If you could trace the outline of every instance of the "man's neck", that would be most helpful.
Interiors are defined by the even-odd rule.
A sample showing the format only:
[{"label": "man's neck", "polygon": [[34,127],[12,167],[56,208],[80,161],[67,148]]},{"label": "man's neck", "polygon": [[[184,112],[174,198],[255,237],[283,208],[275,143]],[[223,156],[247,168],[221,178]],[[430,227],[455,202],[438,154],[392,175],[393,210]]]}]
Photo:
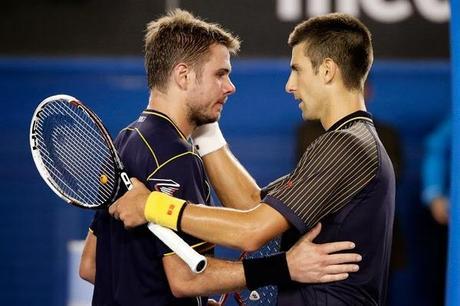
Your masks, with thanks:
[{"label": "man's neck", "polygon": [[360,110],[366,111],[366,108],[363,94],[357,91],[341,90],[340,92],[334,93],[331,97],[328,102],[328,106],[320,121],[326,131],[335,123],[348,115]]},{"label": "man's neck", "polygon": [[155,90],[151,90],[149,99],[148,108],[163,113],[169,117],[176,125],[184,135],[188,138],[196,127],[190,122],[186,112],[186,105],[184,99],[179,97],[174,97],[174,95],[162,92],[154,89]]}]

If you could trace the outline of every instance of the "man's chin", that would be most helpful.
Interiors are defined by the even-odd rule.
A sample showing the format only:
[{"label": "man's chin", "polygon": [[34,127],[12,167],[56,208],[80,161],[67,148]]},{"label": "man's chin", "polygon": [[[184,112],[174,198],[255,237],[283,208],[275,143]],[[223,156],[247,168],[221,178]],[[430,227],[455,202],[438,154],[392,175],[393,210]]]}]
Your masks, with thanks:
[{"label": "man's chin", "polygon": [[310,120],[314,119],[310,117],[312,116],[310,116],[304,112],[302,112],[302,119],[305,121]]},{"label": "man's chin", "polygon": [[211,123],[217,122],[220,118],[220,114],[216,117],[200,118],[200,120],[197,120],[196,125],[199,126]]},{"label": "man's chin", "polygon": [[314,114],[310,112],[303,111],[302,113],[302,117],[304,121],[311,120],[319,120],[320,118],[319,116]]}]

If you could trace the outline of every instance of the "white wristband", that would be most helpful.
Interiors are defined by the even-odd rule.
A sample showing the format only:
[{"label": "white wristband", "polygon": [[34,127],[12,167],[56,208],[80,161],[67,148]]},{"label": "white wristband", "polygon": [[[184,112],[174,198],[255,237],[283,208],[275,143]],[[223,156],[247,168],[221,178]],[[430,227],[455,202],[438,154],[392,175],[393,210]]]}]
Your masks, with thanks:
[{"label": "white wristband", "polygon": [[226,142],[224,138],[217,122],[206,124],[197,128],[192,134],[192,138],[199,154],[202,157],[212,152],[216,151],[226,145]]}]

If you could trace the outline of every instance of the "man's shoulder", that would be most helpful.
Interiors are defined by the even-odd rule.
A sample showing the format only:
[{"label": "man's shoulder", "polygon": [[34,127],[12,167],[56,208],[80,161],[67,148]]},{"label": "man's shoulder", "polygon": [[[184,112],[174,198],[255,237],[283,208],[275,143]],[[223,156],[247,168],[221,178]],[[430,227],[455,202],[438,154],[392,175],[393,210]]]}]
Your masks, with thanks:
[{"label": "man's shoulder", "polygon": [[127,127],[120,132],[117,138],[117,145],[120,147],[130,148],[130,151],[139,149],[149,155],[153,154],[159,159],[165,161],[176,156],[186,154],[193,152],[193,147],[185,138],[174,129],[161,123],[158,124],[150,122],[149,123],[141,124],[136,123]]},{"label": "man's shoulder", "polygon": [[344,129],[340,130],[330,131],[325,133],[319,137],[310,145],[311,149],[332,149],[336,147],[348,146],[353,145],[366,145],[375,144],[375,141],[372,136],[369,132],[358,133],[354,130]]},{"label": "man's shoulder", "polygon": [[320,143],[325,144],[329,147],[355,146],[364,150],[375,148],[376,144],[376,139],[374,134],[370,128],[364,123],[358,123],[354,125],[344,129],[337,130],[331,131],[326,133],[320,137],[321,139]]},{"label": "man's shoulder", "polygon": [[327,161],[334,163],[340,161],[347,164],[351,162],[359,162],[364,160],[368,161],[373,165],[378,162],[379,154],[378,142],[373,132],[368,128],[364,126],[357,128],[351,128],[329,131],[322,135],[308,147],[304,155],[303,159],[312,162],[320,160],[322,165],[325,166],[329,163]]}]

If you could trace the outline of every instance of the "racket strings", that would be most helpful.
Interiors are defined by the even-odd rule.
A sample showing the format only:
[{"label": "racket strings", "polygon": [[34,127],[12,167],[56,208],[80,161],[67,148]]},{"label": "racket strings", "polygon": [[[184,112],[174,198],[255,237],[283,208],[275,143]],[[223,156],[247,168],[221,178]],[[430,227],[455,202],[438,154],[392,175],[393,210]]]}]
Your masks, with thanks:
[{"label": "racket strings", "polygon": [[[54,165],[54,161],[49,157],[46,154],[42,156],[47,160],[47,166],[52,168],[56,172],[53,173],[55,178],[64,185],[63,191],[67,194],[76,194],[78,191],[80,197],[88,202],[94,201],[94,197],[92,193],[87,192],[87,190],[83,189],[74,190],[68,183],[64,181],[61,177],[63,177],[63,173],[57,169]],[[78,184],[83,185],[86,181],[80,177],[85,175],[85,169],[81,168],[80,173],[76,171],[70,171],[73,169],[67,168],[67,173],[71,175],[74,181],[78,182]],[[106,198],[110,196],[108,189],[101,187],[101,191],[105,194]],[[65,162],[72,162],[76,160],[66,160],[64,152],[61,156]],[[74,170],[79,168],[78,166],[73,168]],[[59,149],[57,146],[56,150],[58,151]]]},{"label": "racket strings", "polygon": [[[95,140],[101,140],[93,137],[85,137],[78,142],[74,141],[76,137],[82,137],[77,133],[86,133],[82,135],[94,135],[95,129],[84,129],[84,125],[76,124],[73,121],[71,126],[64,125],[64,130],[61,125],[56,128],[56,133],[52,133],[53,138],[55,138],[54,144],[59,154],[63,150],[65,151],[61,153],[61,158],[66,162],[69,167],[69,173],[76,173],[73,175],[82,186],[86,183],[85,179],[89,179],[89,181],[97,182],[97,179],[104,167],[100,166],[108,163],[99,161],[93,158],[102,155],[107,156],[109,152],[101,152],[101,149],[106,149],[101,146],[102,142],[95,142]],[[105,197],[111,196],[108,188],[97,184],[97,188],[98,188],[106,193]],[[84,165],[97,174],[95,178],[88,169],[81,169],[80,165]],[[66,135],[64,142],[58,139],[59,132]],[[109,173],[111,170],[106,167],[104,172]],[[71,117],[72,113],[63,111]],[[73,118],[77,114],[73,111]],[[87,123],[83,122],[89,127],[92,127]],[[98,167],[92,167],[95,163]],[[83,179],[77,179],[81,176]]]},{"label": "racket strings", "polygon": [[[47,154],[42,154],[42,156],[45,160],[44,161],[48,171],[53,177],[55,181],[57,181],[60,188],[63,193],[70,195],[75,198],[80,197],[86,201],[89,202],[94,200],[90,194],[84,190],[76,190],[65,180],[60,177],[64,177],[64,174],[58,169],[54,165],[54,160],[47,156]],[[78,181],[78,176],[73,175],[74,179]],[[77,197],[76,194],[80,191]]]},{"label": "racket strings", "polygon": [[[64,160],[69,164],[72,162],[76,161],[76,163],[73,163],[74,168],[77,172],[76,179],[78,178],[78,175],[85,175],[85,170],[88,170],[80,165],[85,161],[79,151],[80,146],[75,144],[70,148],[63,148],[61,142],[57,138],[55,133],[52,133],[51,137],[53,140],[54,147],[53,147],[60,157]],[[91,170],[97,170],[92,163],[88,165],[93,169]],[[44,142],[46,141],[41,136],[37,137]],[[108,167],[105,167],[106,171],[110,171]],[[52,160],[48,157],[48,159],[51,164]],[[57,130],[61,130],[59,127]],[[60,132],[65,132],[64,130]],[[66,134],[71,134],[70,132]]]},{"label": "racket strings", "polygon": [[[71,104],[62,104],[56,103],[56,104],[52,106],[55,106],[57,112],[55,113],[59,114],[62,113],[58,111],[60,111],[64,112],[72,118],[77,118],[81,120],[81,121],[76,123],[84,123],[85,125],[82,124],[76,127],[82,127],[88,135],[96,135],[100,134],[100,132],[98,128],[94,128],[94,124],[93,122],[87,114],[82,110],[77,107],[68,106]],[[96,138],[102,146],[105,146],[105,142],[100,139],[101,138]]]},{"label": "racket strings", "polygon": [[[70,160],[65,158],[66,155],[69,155],[68,152],[64,152],[61,154],[59,146],[55,146],[54,149],[60,157],[59,163],[61,164],[59,168],[61,168],[66,173],[64,173],[55,167],[54,164],[56,161],[45,154],[43,156],[47,161],[48,170],[51,168],[56,171],[56,173],[52,173],[55,179],[62,183],[65,187],[63,191],[67,194],[71,195],[75,198],[79,197],[87,202],[95,201],[94,193],[86,191],[85,188],[80,188],[86,183],[85,176],[88,176],[83,168],[80,172],[77,166],[75,166],[75,162],[79,163],[79,161],[74,159]],[[68,167],[69,162],[74,163],[72,167]],[[74,188],[77,183],[79,188]],[[64,177],[65,181],[59,177]],[[65,166],[61,165],[64,161]],[[62,175],[57,175],[60,173]],[[70,179],[69,174],[71,177]]]},{"label": "racket strings", "polygon": [[[66,194],[88,206],[97,206],[109,199],[114,189],[116,173],[111,153],[99,129],[84,111],[69,103],[49,103],[40,114],[40,119],[37,123],[37,135],[42,145],[40,151],[45,164],[56,183]],[[100,183],[101,175],[105,175],[108,179],[105,185]]]},{"label": "racket strings", "polygon": [[[78,168],[78,163],[71,168],[63,168],[61,162],[61,170],[59,169],[55,166],[56,160],[51,157],[48,150],[44,146],[40,146],[42,158],[50,173],[53,174],[53,177],[65,186],[68,189],[62,189],[66,194],[75,193],[70,185],[72,185],[60,178],[64,178],[69,179],[64,174],[62,170],[65,170],[66,173],[71,175],[74,181],[81,183],[83,183],[83,180],[79,179],[80,175],[84,174],[83,168],[78,174],[71,170]],[[69,160],[65,157],[72,151],[63,151],[58,143],[54,138],[53,145],[54,143],[52,156],[57,155],[59,156],[59,161],[64,161],[67,166],[71,162],[75,161],[75,159]],[[42,141],[41,144],[46,143],[45,139],[38,135],[38,139]],[[80,196],[88,195],[83,191]],[[91,198],[83,197],[87,200]],[[80,163],[81,161],[76,160]]]},{"label": "racket strings", "polygon": [[[81,142],[70,142],[72,148],[61,148],[64,144],[56,137],[57,133],[51,133],[51,137],[54,139],[53,143],[57,152],[62,152],[61,156],[65,159],[66,155],[72,158],[68,162],[73,165],[78,169],[78,168],[82,169],[81,164],[88,161],[88,157],[91,162],[87,166],[93,170],[98,171],[94,166],[95,162],[96,163],[103,166],[102,167],[106,172],[110,172],[112,170],[104,164],[104,160],[98,160],[94,158],[102,154],[106,154],[105,152],[92,152],[96,147],[91,144],[86,146],[82,146]],[[72,135],[72,139],[77,139],[79,136],[70,129],[65,130],[60,127],[56,127],[56,130],[62,134]],[[67,136],[65,144],[69,144],[70,138]],[[87,149],[86,153],[81,149]],[[105,156],[105,160],[109,160],[106,155]],[[77,161],[77,163],[70,163],[74,161]],[[99,154],[93,154],[95,153],[101,153]],[[86,156],[86,159],[82,158]],[[83,171],[81,174],[85,174]]]},{"label": "racket strings", "polygon": [[[61,105],[57,104],[58,107],[61,106],[58,111],[62,111],[72,118],[78,118],[82,120],[81,122],[77,121],[74,121],[77,132],[81,135],[95,135],[99,136],[100,134],[99,130],[93,127],[94,123],[90,121],[89,116],[88,118],[82,110],[80,114],[71,109],[65,108]],[[101,140],[101,137],[90,137],[91,138],[84,138],[88,140],[92,140],[96,141],[93,144],[95,149],[103,149],[99,151],[106,156],[109,154],[106,143]],[[73,138],[75,139],[82,140],[77,133],[74,133]],[[98,157],[101,155],[89,155],[89,157]],[[73,132],[73,129],[69,129],[69,131]],[[61,113],[55,112],[55,115]],[[89,146],[87,147],[91,149],[93,147]],[[57,126],[56,128],[58,129],[61,127]],[[84,123],[84,125],[79,123]]]},{"label": "racket strings", "polygon": [[[71,134],[73,138],[68,138],[68,140],[80,140],[72,143],[73,148],[80,153],[73,157],[85,156],[85,163],[88,157],[92,161],[89,166],[95,165],[104,166],[111,161],[109,151],[107,145],[103,140],[98,129],[93,127],[94,123],[86,115],[82,110],[80,115],[76,112],[72,108],[68,109],[61,109],[71,117],[80,119],[83,121],[75,121],[74,124],[75,128],[67,128],[65,132]],[[107,171],[111,171],[111,168],[107,167],[103,168]],[[87,136],[93,136],[83,138],[84,142],[82,143],[82,135]],[[61,130],[63,126],[58,126],[57,129]],[[99,171],[99,168],[94,170]],[[67,112],[71,110],[71,113]],[[89,149],[89,152],[85,151]],[[83,147],[82,144],[85,144]]]},{"label": "racket strings", "polygon": [[[73,159],[69,160],[68,165],[73,165],[77,167],[90,159],[93,163],[88,163],[89,168],[90,167],[96,164],[104,166],[102,167],[108,172],[112,171],[106,164],[103,159],[95,160],[96,157],[103,157],[110,162],[109,153],[106,148],[106,146],[102,143],[99,138],[85,138],[84,140],[88,142],[88,145],[82,146],[81,140],[81,135],[84,134],[88,135],[93,132],[97,132],[98,131],[79,130],[81,134],[79,134],[73,131],[76,129],[67,127],[64,130],[62,126],[56,126],[54,129],[61,133],[51,133],[51,136],[54,140],[53,144],[58,146],[54,147],[64,154],[60,155],[63,157],[70,154]],[[65,144],[59,139],[58,139],[56,135],[67,135]],[[61,149],[61,146],[71,144],[71,147]],[[93,167],[92,167],[93,170],[98,171],[100,170]],[[70,162],[74,160],[78,161],[76,163]],[[92,140],[99,140],[97,143]],[[70,140],[75,140],[78,139],[78,142]],[[76,125],[78,131],[78,124],[77,126]]]}]

